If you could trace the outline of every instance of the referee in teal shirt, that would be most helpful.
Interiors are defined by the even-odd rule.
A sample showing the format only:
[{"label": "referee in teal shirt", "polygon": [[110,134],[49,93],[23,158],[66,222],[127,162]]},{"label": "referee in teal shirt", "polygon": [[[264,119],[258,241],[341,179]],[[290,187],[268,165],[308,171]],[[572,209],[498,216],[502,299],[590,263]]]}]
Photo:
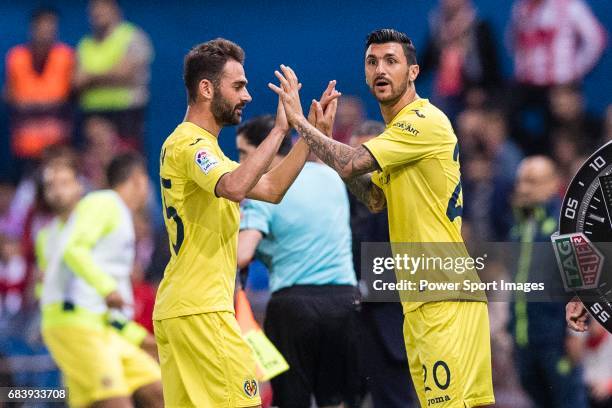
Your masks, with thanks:
[{"label": "referee in teal shirt", "polygon": [[[243,268],[254,258],[261,260],[269,269],[271,297],[267,307],[264,327],[265,333],[288,361],[291,370],[271,380],[274,399],[273,405],[280,407],[309,408],[313,395],[318,406],[336,406],[343,402],[349,407],[354,405],[358,393],[355,362],[354,320],[358,302],[357,284],[353,266],[348,195],[343,182],[331,167],[309,160],[280,203],[276,205],[248,199],[242,207],[238,252],[238,267]],[[237,145],[241,162],[261,143],[274,125],[273,116],[264,116],[251,119],[237,129]],[[291,149],[291,140],[288,136],[279,149],[272,167]]]}]

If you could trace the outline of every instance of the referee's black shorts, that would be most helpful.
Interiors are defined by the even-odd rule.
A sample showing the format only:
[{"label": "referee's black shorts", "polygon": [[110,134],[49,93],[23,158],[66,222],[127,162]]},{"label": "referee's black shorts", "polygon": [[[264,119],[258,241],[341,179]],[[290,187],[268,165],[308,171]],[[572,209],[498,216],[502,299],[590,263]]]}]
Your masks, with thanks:
[{"label": "referee's black shorts", "polygon": [[273,293],[267,308],[264,328],[266,334],[283,355],[290,366],[290,370],[271,380],[273,391],[273,405],[283,408],[310,408],[313,395],[318,406],[338,405],[344,401],[350,407],[358,391],[355,386],[359,382],[355,341],[356,335],[356,312],[359,305],[359,294],[357,288],[349,285],[296,285]]}]

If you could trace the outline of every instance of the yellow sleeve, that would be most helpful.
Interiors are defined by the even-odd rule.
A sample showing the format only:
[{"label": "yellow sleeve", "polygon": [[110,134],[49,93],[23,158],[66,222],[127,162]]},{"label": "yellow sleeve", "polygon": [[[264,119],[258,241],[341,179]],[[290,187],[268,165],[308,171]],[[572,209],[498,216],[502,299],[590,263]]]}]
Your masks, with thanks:
[{"label": "yellow sleeve", "polygon": [[36,262],[37,266],[40,271],[45,271],[48,261],[45,257],[46,242],[48,237],[49,232],[47,227],[41,229],[36,236],[35,245],[35,252]]},{"label": "yellow sleeve", "polygon": [[67,266],[78,276],[82,278],[97,291],[100,295],[104,297],[116,289],[117,284],[114,278],[101,269],[95,262],[91,254],[91,250],[101,238],[115,229],[119,222],[118,208],[115,201],[107,195],[94,193],[81,200],[72,215],[69,237],[63,253],[63,259]]},{"label": "yellow sleeve", "polygon": [[236,169],[239,165],[222,154],[217,154],[212,147],[202,143],[185,148],[180,155],[180,159],[186,167],[186,173],[189,178],[197,183],[201,188],[210,193],[214,194],[216,186],[221,176]]},{"label": "yellow sleeve", "polygon": [[373,156],[383,171],[393,167],[409,163],[430,157],[440,151],[442,145],[439,139],[431,135],[420,132],[417,136],[399,127],[392,125],[381,134],[365,143],[363,145]]}]

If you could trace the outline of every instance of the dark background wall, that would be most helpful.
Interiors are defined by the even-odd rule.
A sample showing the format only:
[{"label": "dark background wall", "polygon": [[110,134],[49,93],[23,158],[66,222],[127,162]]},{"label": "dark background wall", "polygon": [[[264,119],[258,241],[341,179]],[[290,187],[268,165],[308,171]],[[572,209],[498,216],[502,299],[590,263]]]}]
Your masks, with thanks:
[{"label": "dark background wall", "polygon": [[[437,2],[430,0],[383,1],[334,1],[312,0],[302,2],[280,1],[199,1],[191,0],[169,1],[136,1],[122,0],[121,4],[127,19],[142,27],[151,37],[157,55],[152,67],[151,100],[148,116],[146,149],[152,175],[157,174],[157,156],[164,139],[182,119],[185,111],[185,94],[182,82],[182,58],[192,45],[219,36],[234,40],[246,50],[246,70],[253,101],[246,109],[244,118],[275,111],[276,97],[265,85],[274,80],[273,71],[280,63],[289,64],[296,70],[303,85],[302,100],[307,102],[318,95],[329,79],[338,79],[338,89],[345,94],[359,95],[364,101],[370,118],[380,118],[376,103],[369,95],[363,79],[363,44],[366,33],[376,28],[391,27],[404,31],[415,40],[418,50],[426,39],[429,12]],[[27,39],[29,12],[41,2],[39,0],[0,1],[0,53],[5,54],[8,48]],[[612,71],[612,57],[608,50],[594,71],[588,76],[584,87],[590,111],[601,112],[611,102],[612,82],[609,76]],[[512,63],[504,43],[504,34],[510,15],[512,0],[480,0],[475,2],[481,16],[492,23],[496,33],[504,70],[508,76],[512,71]],[[85,1],[57,1],[42,3],[53,5],[61,12],[60,35],[63,41],[74,46],[88,30]],[[588,0],[590,6],[611,35],[612,3],[608,0]],[[2,140],[1,169],[6,168],[8,149],[5,108],[0,111],[0,128]],[[235,158],[234,128],[223,130],[220,143],[229,156]],[[421,96],[427,97],[430,92],[430,80],[424,78],[416,82]],[[4,84],[4,65],[0,70],[0,83]]]}]

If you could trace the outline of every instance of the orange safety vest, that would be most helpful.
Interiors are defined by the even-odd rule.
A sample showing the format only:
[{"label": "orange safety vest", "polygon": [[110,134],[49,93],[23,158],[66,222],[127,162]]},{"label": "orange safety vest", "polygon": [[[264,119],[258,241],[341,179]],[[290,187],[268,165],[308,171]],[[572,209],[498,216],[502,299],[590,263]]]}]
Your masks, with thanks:
[{"label": "orange safety vest", "polygon": [[[75,65],[74,51],[68,46],[58,42],[50,51],[41,74],[33,68],[33,57],[30,49],[23,44],[12,48],[7,55],[6,61],[7,89],[10,101],[18,111],[24,111],[20,107],[31,105],[60,104],[68,102]],[[18,157],[38,157],[47,146],[63,142],[68,138],[70,130],[69,123],[53,114],[45,115],[34,115],[29,119],[25,113],[21,121],[12,125],[12,150]]]},{"label": "orange safety vest", "polygon": [[75,63],[74,51],[67,45],[58,42],[50,51],[42,73],[37,72],[34,68],[31,50],[26,45],[20,45],[11,49],[7,55],[7,86],[11,100],[17,103],[60,103],[66,101],[70,92]]}]

